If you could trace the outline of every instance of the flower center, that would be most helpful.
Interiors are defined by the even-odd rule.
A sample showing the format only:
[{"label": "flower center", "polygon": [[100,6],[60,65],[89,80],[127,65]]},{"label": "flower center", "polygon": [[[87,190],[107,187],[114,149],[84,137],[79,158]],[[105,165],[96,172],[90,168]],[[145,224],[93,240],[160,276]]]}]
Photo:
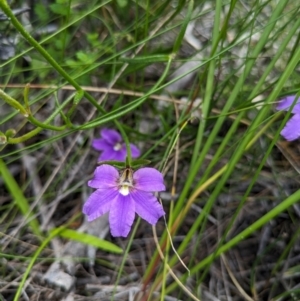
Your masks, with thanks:
[{"label": "flower center", "polygon": [[122,172],[119,179],[119,192],[123,195],[125,196],[129,194],[130,193],[130,189],[133,187],[133,173],[132,169],[128,168],[127,168],[122,171]]},{"label": "flower center", "polygon": [[119,142],[115,144],[113,148],[115,150],[113,151],[117,151],[121,150],[122,146],[123,145]]},{"label": "flower center", "polygon": [[119,190],[120,193],[125,196],[129,194],[130,190],[129,192],[129,186],[125,185],[124,185],[120,187]]}]

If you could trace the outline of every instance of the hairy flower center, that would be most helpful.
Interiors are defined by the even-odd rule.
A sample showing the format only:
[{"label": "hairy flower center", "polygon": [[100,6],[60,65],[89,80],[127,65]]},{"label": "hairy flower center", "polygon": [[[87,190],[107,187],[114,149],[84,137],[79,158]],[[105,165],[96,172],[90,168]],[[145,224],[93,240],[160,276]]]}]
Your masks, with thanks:
[{"label": "hairy flower center", "polygon": [[122,171],[122,172],[119,179],[119,192],[123,195],[125,196],[129,194],[130,193],[130,189],[133,187],[133,173],[132,169],[128,168],[127,168]]},{"label": "hairy flower center", "polygon": [[113,148],[115,150],[113,151],[117,151],[121,150],[122,146],[123,145],[119,142],[115,144]]}]

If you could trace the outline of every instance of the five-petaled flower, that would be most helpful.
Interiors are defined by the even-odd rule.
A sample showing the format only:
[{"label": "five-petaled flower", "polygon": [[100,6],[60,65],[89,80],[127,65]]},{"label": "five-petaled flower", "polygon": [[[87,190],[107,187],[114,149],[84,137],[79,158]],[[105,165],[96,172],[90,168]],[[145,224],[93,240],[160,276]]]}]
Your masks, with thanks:
[{"label": "five-petaled flower", "polygon": [[164,191],[165,187],[163,180],[163,176],[160,172],[153,168],[141,168],[135,171],[130,168],[127,168],[119,172],[115,167],[105,164],[96,168],[93,179],[88,182],[89,186],[98,190],[94,191],[83,206],[83,213],[87,215],[89,222],[109,212],[109,223],[112,236],[121,236],[126,237],[131,229],[136,213],[142,218],[152,225],[156,224],[159,218],[165,215],[164,209],[152,192]]},{"label": "five-petaled flower", "polygon": [[295,95],[291,95],[284,98],[280,101],[276,108],[278,110],[282,110],[289,111],[292,105],[292,108],[291,113],[295,114],[289,119],[284,128],[282,129],[281,134],[286,140],[291,141],[295,140],[300,137],[300,98],[297,98],[297,101]]},{"label": "five-petaled flower", "polygon": [[[111,160],[124,161],[127,155],[126,146],[122,139],[121,135],[115,130],[111,129],[102,129],[100,133],[101,137],[97,139],[93,139],[92,144],[93,148],[97,150],[102,152],[99,157],[99,161]],[[130,144],[132,158],[136,158],[140,156],[140,151],[134,144]]]}]

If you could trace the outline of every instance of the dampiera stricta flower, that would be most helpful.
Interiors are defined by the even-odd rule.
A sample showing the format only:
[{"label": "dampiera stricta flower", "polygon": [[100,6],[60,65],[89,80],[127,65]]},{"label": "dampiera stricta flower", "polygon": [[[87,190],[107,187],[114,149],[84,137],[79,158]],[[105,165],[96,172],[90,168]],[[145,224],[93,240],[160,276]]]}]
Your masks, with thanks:
[{"label": "dampiera stricta flower", "polygon": [[[92,144],[93,148],[97,150],[102,152],[99,157],[98,161],[111,160],[124,161],[127,155],[126,146],[122,139],[121,135],[115,130],[111,129],[102,129],[100,133],[102,138],[97,139],[93,139]],[[132,158],[136,158],[140,156],[140,151],[134,144],[130,144]]]},{"label": "dampiera stricta flower", "polygon": [[166,214],[165,213],[162,206],[152,192],[164,191],[165,187],[162,174],[154,168],[141,168],[135,171],[129,168],[124,169],[120,172],[112,166],[104,164],[96,168],[93,179],[88,182],[88,186],[97,189],[87,200],[83,207],[83,213],[87,215],[89,222],[109,212],[109,223],[112,236],[121,236],[126,237],[131,229],[136,213],[142,218],[152,225],[156,224],[159,218]]},{"label": "dampiera stricta flower", "polygon": [[300,137],[300,99],[299,97],[296,101],[296,96],[295,95],[291,96],[288,96],[282,99],[279,103],[276,108],[278,110],[282,110],[289,111],[291,106],[293,106],[291,112],[292,113],[294,114],[289,120],[286,124],[284,128],[282,129],[281,134],[286,140],[291,141],[295,140]]}]

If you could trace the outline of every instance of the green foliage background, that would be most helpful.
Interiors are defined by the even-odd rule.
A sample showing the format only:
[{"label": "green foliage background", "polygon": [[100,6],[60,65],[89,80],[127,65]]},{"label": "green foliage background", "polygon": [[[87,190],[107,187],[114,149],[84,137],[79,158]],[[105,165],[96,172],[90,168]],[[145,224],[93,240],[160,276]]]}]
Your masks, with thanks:
[{"label": "green foliage background", "polygon": [[[299,32],[299,4],[289,0],[249,1],[85,1],[58,0],[33,3],[28,12],[16,13],[21,3],[0,0],[2,13],[0,50],[6,48],[5,39],[13,38],[11,54],[0,62],[0,136],[1,148],[0,171],[2,178],[0,184],[2,257],[0,273],[3,279],[0,291],[3,300],[38,300],[37,292],[44,285],[46,300],[52,294],[51,288],[34,280],[31,287],[24,284],[42,266],[42,274],[57,257],[51,250],[51,241],[75,240],[98,248],[95,264],[87,268],[88,256],[74,258],[83,266],[75,272],[77,279],[93,279],[108,275],[113,289],[105,296],[118,301],[117,285],[124,276],[138,270],[138,278],[126,284],[138,287],[140,300],[165,300],[172,297],[184,300],[299,300],[299,264],[297,256],[299,248],[299,171],[297,142],[288,143],[280,137],[280,132],[290,115],[274,111],[274,106],[281,97],[299,93]],[[168,191],[160,196],[167,214],[166,225],[162,219],[156,228],[163,255],[158,252],[152,237],[157,235],[144,221],[138,221],[128,240],[113,239],[108,233],[104,240],[76,230],[83,223],[81,208],[89,193],[86,183],[95,168],[98,154],[90,148],[92,138],[97,136],[101,127],[118,128],[126,141],[138,144],[142,148],[143,159],[151,160],[151,165],[164,173]],[[77,282],[73,290],[80,300],[92,300],[93,292]],[[133,263],[134,255],[138,253],[145,259]]]}]

